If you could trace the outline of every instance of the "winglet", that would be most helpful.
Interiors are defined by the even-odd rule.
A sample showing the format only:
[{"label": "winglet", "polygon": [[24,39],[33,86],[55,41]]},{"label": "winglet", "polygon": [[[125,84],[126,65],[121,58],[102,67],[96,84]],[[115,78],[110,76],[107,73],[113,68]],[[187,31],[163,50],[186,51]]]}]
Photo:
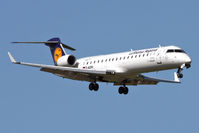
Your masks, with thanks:
[{"label": "winglet", "polygon": [[174,80],[175,82],[179,82],[180,84],[180,79],[178,77],[176,72],[174,72]]},{"label": "winglet", "polygon": [[13,57],[9,51],[8,54],[8,55],[11,61],[11,62],[16,64],[17,63],[15,59]]}]

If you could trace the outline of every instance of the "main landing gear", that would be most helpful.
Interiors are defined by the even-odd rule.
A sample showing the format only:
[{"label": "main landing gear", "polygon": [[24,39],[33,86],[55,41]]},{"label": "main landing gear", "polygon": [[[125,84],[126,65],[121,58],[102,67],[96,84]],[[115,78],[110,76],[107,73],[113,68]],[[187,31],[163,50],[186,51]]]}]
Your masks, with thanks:
[{"label": "main landing gear", "polygon": [[126,94],[124,95],[128,94],[128,89],[125,85],[120,87],[119,88],[118,90],[119,94]]},{"label": "main landing gear", "polygon": [[[99,87],[99,85],[95,82],[93,82],[89,84],[89,90],[91,91],[95,90],[93,91],[98,91]],[[118,90],[119,94],[124,94],[124,95],[128,94],[128,90],[129,92],[128,88],[129,87],[127,87],[124,85],[120,87],[119,88]]]},{"label": "main landing gear", "polygon": [[89,86],[89,90],[90,90],[93,91],[91,90],[98,91],[99,87],[100,86],[96,83],[90,83]]}]

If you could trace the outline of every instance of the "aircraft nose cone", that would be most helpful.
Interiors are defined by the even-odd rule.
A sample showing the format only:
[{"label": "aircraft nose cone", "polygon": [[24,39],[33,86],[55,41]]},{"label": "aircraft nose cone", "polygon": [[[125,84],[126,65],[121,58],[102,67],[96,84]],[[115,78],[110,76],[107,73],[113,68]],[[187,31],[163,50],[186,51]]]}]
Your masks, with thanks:
[{"label": "aircraft nose cone", "polygon": [[192,61],[190,57],[188,55],[185,59],[185,60],[186,63],[190,63],[190,65]]},{"label": "aircraft nose cone", "polygon": [[187,55],[185,59],[185,66],[188,68],[192,67],[191,66],[191,62],[192,62],[191,58]]}]

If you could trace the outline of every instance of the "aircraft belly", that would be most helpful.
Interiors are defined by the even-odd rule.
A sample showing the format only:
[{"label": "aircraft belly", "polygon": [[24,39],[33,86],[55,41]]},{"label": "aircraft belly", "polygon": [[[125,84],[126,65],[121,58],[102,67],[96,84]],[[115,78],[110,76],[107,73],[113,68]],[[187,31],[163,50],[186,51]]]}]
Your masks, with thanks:
[{"label": "aircraft belly", "polygon": [[73,75],[67,73],[63,74],[54,74],[61,77],[70,79],[75,80],[86,81],[90,81],[90,79],[87,75],[77,74],[71,74]]},{"label": "aircraft belly", "polygon": [[100,75],[102,76],[98,75],[84,75],[80,74],[72,75],[68,74],[60,75],[56,74],[57,76],[61,76],[61,77],[70,79],[75,80],[85,81],[92,82],[96,81],[99,82],[103,82],[116,83],[118,82],[119,83],[125,80],[126,79],[131,78],[136,76],[134,75],[129,75],[131,76],[127,75]]}]

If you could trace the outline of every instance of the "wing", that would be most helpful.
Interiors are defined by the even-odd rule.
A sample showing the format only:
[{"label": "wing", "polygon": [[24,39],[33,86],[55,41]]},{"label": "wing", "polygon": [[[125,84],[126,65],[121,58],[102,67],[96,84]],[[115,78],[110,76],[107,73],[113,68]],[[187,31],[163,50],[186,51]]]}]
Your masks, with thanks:
[{"label": "wing", "polygon": [[[129,85],[155,85],[161,82],[170,83],[181,83],[178,77],[176,71],[174,74],[174,80],[169,80],[154,78],[146,76],[140,74],[133,78],[125,79],[126,81],[126,83],[124,84]],[[123,83],[114,83],[114,85],[123,85]]]},{"label": "wing", "polygon": [[177,73],[174,73],[174,80],[169,80],[154,78],[145,76],[140,74],[132,75],[130,77],[122,75],[117,75],[115,70],[100,70],[82,69],[70,67],[66,67],[49,65],[37,64],[21,62],[17,62],[9,52],[8,53],[8,54],[12,63],[17,64],[29,66],[36,67],[40,68],[41,71],[48,72],[64,78],[67,78],[75,80],[87,81],[91,82],[96,81],[107,82],[111,82],[115,84],[113,85],[123,85],[125,82],[125,85],[152,85],[160,83],[158,82],[176,83],[180,83],[180,81],[178,77],[177,78]]},{"label": "wing", "polygon": [[28,66],[41,68],[40,69],[41,71],[48,72],[64,78],[68,78],[76,80],[91,81],[96,80],[104,82],[107,82],[101,78],[104,76],[107,75],[114,75],[115,73],[114,71],[96,70],[82,69],[70,67],[55,66],[51,65],[36,64],[23,62],[17,62],[13,57],[9,51],[8,53],[9,57],[12,63],[17,64]]}]

